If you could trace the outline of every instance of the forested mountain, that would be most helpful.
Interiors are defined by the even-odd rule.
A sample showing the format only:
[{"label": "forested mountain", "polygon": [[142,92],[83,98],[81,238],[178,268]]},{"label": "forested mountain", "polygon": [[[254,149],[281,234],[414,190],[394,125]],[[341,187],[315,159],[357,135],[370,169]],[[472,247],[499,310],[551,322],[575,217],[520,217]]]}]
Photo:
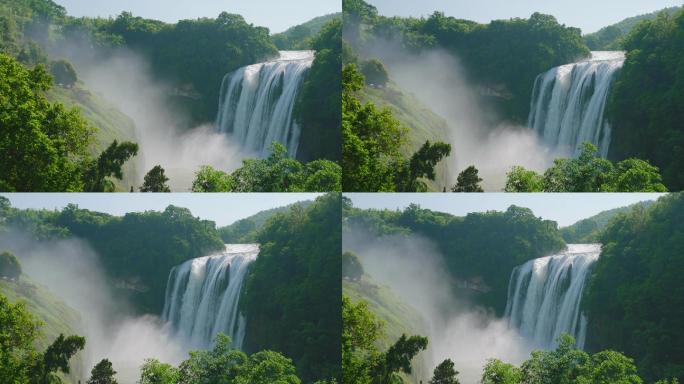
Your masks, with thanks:
[{"label": "forested mountain", "polygon": [[684,380],[684,350],[680,347],[684,343],[681,331],[684,327],[684,317],[681,312],[684,307],[684,284],[681,278],[684,264],[684,194],[678,193],[661,198],[655,204],[648,206],[638,205],[628,213],[616,216],[598,237],[604,247],[584,294],[583,305],[590,320],[587,337],[589,350],[609,349],[621,351],[634,358],[641,374],[649,383],[666,376]]},{"label": "forested mountain", "polygon": [[641,22],[645,20],[652,20],[657,18],[660,13],[665,13],[671,16],[681,10],[681,7],[671,7],[649,13],[627,18],[615,24],[602,28],[596,32],[584,35],[583,38],[588,47],[592,50],[618,50],[622,49],[623,39]]},{"label": "forested mountain", "polygon": [[493,309],[501,315],[505,309],[508,283],[513,268],[529,260],[547,255],[564,248],[565,244],[555,222],[538,218],[527,208],[511,206],[504,212],[471,213],[464,217],[458,217],[445,213],[422,209],[416,205],[412,205],[401,211],[347,209],[345,213],[345,228],[353,234],[363,237],[365,232],[377,236],[400,233],[412,233],[420,235],[434,242],[443,257],[450,274],[456,279],[473,283],[481,287],[473,295],[476,303]]},{"label": "forested mountain", "polygon": [[304,201],[285,206],[262,211],[254,215],[237,221],[227,226],[218,229],[220,235],[224,243],[251,243],[256,242],[258,233],[270,218],[278,214],[287,212],[296,206],[306,208],[314,203],[311,201]]},{"label": "forested mountain", "polygon": [[652,20],[647,20],[638,24],[624,40],[622,46],[627,52],[624,65],[611,93],[608,107],[608,117],[613,127],[613,136],[608,157],[619,159],[632,156],[643,159],[660,168],[664,183],[672,192],[684,189],[684,129],[681,123],[684,119],[684,77],[682,67],[684,60],[684,52],[681,48],[684,44],[684,10],[680,10],[671,16],[663,14]]},{"label": "forested mountain", "polygon": [[271,38],[276,46],[281,50],[294,50],[311,49],[311,39],[320,32],[325,25],[336,19],[341,19],[342,15],[339,13],[335,13],[317,17],[299,25],[288,28],[286,31],[271,35]]},{"label": "forested mountain", "polygon": [[641,207],[648,207],[655,203],[652,201],[645,201],[625,207],[617,208],[601,212],[596,215],[579,221],[569,226],[560,229],[562,236],[567,243],[597,243],[600,239],[601,231],[608,226],[613,219],[621,214],[628,213],[634,209]]}]

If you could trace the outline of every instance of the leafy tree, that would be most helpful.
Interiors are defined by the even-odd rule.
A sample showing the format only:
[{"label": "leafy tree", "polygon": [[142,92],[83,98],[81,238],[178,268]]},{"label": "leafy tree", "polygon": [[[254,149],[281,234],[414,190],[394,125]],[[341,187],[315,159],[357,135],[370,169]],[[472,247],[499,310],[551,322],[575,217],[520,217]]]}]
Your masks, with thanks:
[{"label": "leafy tree", "polygon": [[341,169],[336,163],[326,160],[317,160],[304,164],[286,156],[286,149],[282,144],[274,142],[271,147],[271,153],[266,159],[248,159],[243,161],[243,166],[230,174],[207,167],[203,167],[197,174],[193,184],[193,192],[272,192],[333,191],[340,191]]},{"label": "leafy tree", "polygon": [[458,384],[460,383],[457,377],[459,372],[455,370],[454,364],[450,359],[446,359],[436,367],[433,373],[433,378],[429,382],[429,384]]},{"label": "leafy tree", "polygon": [[138,150],[138,144],[126,141],[119,144],[115,139],[107,149],[100,154],[97,160],[91,163],[84,175],[85,191],[90,192],[110,192],[114,190],[114,186],[109,177],[113,177],[120,180],[123,178],[122,167],[124,163],[137,154]]},{"label": "leafy tree", "polygon": [[435,179],[434,167],[443,158],[449,155],[451,148],[449,144],[439,142],[432,144],[428,141],[409,159],[404,159],[399,151],[404,142],[403,135],[405,130],[387,108],[379,112],[372,103],[362,104],[353,94],[363,87],[364,80],[354,64],[349,64],[343,68],[343,93],[342,97],[343,119],[343,153],[342,166],[345,171],[342,178],[342,186],[344,191],[423,191],[427,189],[425,183],[417,179],[424,177],[433,180]]},{"label": "leafy tree", "polygon": [[521,383],[522,373],[519,368],[515,367],[514,365],[505,363],[497,359],[490,359],[484,367],[481,380],[481,384],[516,384]]},{"label": "leafy tree", "polygon": [[145,176],[143,186],[139,188],[141,192],[171,192],[168,186],[166,183],[169,179],[165,176],[163,168],[159,165],[157,165],[150,170]]},{"label": "leafy tree", "polygon": [[363,267],[357,255],[351,252],[344,252],[342,255],[342,276],[349,279],[355,281],[360,280],[364,273]]},{"label": "leafy tree", "polygon": [[0,295],[0,377],[10,383],[28,383],[30,373],[34,363],[38,358],[38,354],[34,348],[33,343],[39,332],[39,323],[35,321],[22,302],[11,304],[4,295]]},{"label": "leafy tree", "polygon": [[95,365],[91,372],[91,376],[85,384],[118,384],[115,378],[116,372],[113,368],[111,362],[107,359],[102,359],[99,363]]},{"label": "leafy tree", "polygon": [[386,383],[392,382],[394,377],[400,372],[407,374],[412,374],[411,360],[421,351],[427,349],[428,338],[416,335],[408,337],[404,333],[388,350],[380,360],[380,364],[374,369],[376,376],[380,377],[381,382]]},{"label": "leafy tree", "polygon": [[3,160],[0,164],[0,189],[8,191],[78,191],[83,189],[81,173],[90,160],[87,151],[92,135],[92,130],[80,116],[77,110],[66,110],[61,104],[49,102],[42,93],[51,86],[51,81],[43,66],[37,66],[29,71],[13,58],[0,53],[0,91],[3,107],[0,116],[0,155]]},{"label": "leafy tree", "polygon": [[56,378],[55,373],[60,371],[67,375],[70,372],[69,361],[76,353],[84,348],[85,344],[85,338],[78,336],[65,336],[61,333],[56,340],[50,345],[44,353],[41,359],[38,360],[33,368],[33,375],[37,383],[46,384],[52,383]]},{"label": "leafy tree", "polygon": [[365,78],[366,84],[373,84],[378,85],[385,86],[389,79],[389,76],[382,62],[376,59],[370,59],[372,60],[365,61],[361,63],[360,69]]},{"label": "leafy tree", "polygon": [[527,170],[522,167],[514,167],[507,175],[506,192],[513,192],[662,192],[666,191],[657,168],[642,160],[636,159],[623,160],[615,165],[608,160],[599,157],[595,146],[587,142],[583,144],[583,149],[579,157],[575,159],[556,159],[553,166],[545,171],[543,178],[535,172]]},{"label": "leafy tree", "polygon": [[22,274],[21,266],[18,260],[15,255],[10,252],[6,251],[1,253],[0,254],[0,277],[3,277],[12,279],[16,279]]},{"label": "leafy tree", "polygon": [[452,188],[452,192],[485,192],[479,184],[482,180],[478,175],[478,171],[475,167],[471,165],[459,174],[457,178],[457,184]]},{"label": "leafy tree", "polygon": [[178,369],[168,364],[162,363],[155,359],[146,359],[141,369],[141,376],[138,384],[178,384],[180,377],[180,373]]},{"label": "leafy tree", "polygon": [[54,79],[57,84],[65,87],[70,88],[75,85],[78,79],[77,74],[72,64],[65,60],[60,60],[51,62],[50,67],[50,71]]}]

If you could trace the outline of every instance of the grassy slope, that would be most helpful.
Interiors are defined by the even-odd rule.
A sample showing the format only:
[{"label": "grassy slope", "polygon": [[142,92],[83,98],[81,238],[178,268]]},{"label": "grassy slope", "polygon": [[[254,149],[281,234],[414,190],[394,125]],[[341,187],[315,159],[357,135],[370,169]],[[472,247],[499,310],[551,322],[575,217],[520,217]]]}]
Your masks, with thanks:
[{"label": "grassy slope", "polygon": [[[96,127],[95,140],[90,149],[91,154],[95,157],[114,141],[130,141],[137,142],[134,122],[114,106],[97,94],[88,90],[80,81],[77,86],[69,89],[54,85],[47,93],[47,97],[52,101],[61,103],[70,108],[78,108],[81,114],[92,126]],[[135,166],[135,161],[128,161],[124,166],[124,177],[122,181],[114,180],[118,191],[128,191],[131,185],[135,185],[135,177],[137,173]]]},{"label": "grassy slope", "polygon": [[[27,310],[43,323],[40,329],[41,335],[35,345],[39,351],[43,351],[62,333],[66,335],[81,334],[78,329],[81,321],[78,313],[54,296],[46,289],[31,282],[26,276],[22,275],[18,281],[0,280],[0,294],[6,296],[11,303],[22,301],[26,303]],[[72,372],[71,377],[79,377],[82,373],[82,364],[78,356],[71,361]],[[77,380],[66,377],[67,382],[73,383]]]},{"label": "grassy slope", "polygon": [[[402,90],[399,86],[391,82],[384,88],[377,88],[365,87],[358,95],[363,102],[371,102],[381,108],[389,108],[392,112],[393,116],[407,128],[407,145],[403,151],[405,156],[410,156],[428,140],[432,142],[439,141],[449,142],[447,133],[448,129],[446,121],[432,111],[411,94]],[[437,185],[443,185],[449,171],[444,160],[438,164],[436,171],[437,175],[436,182],[425,181],[432,190],[438,190]]]},{"label": "grassy slope", "polygon": [[[426,326],[420,314],[413,308],[405,303],[399,298],[387,287],[375,284],[368,276],[364,276],[359,282],[343,280],[343,294],[347,296],[355,303],[362,300],[368,303],[368,309],[384,323],[383,336],[375,345],[382,351],[386,351],[402,334],[412,335],[416,334],[426,336]],[[425,365],[424,353],[420,353],[414,360],[412,365],[414,369],[412,377],[404,377],[408,382],[417,383],[417,377],[424,376],[422,370]]]}]

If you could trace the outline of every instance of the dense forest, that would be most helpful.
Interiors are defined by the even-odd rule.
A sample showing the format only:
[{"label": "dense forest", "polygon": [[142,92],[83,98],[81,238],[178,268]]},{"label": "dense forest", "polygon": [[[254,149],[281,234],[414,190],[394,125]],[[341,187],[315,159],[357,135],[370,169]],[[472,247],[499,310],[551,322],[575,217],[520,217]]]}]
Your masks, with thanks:
[{"label": "dense forest", "polygon": [[600,234],[599,239],[603,246],[601,256],[588,283],[583,302],[590,320],[587,337],[589,350],[611,349],[621,351],[634,358],[641,374],[649,381],[665,377],[674,377],[684,381],[684,351],[681,347],[684,322],[682,314],[684,285],[680,276],[684,268],[684,195],[680,193],[666,196],[649,206],[638,205],[629,212],[615,216]]},{"label": "dense forest", "polygon": [[[242,309],[248,318],[246,349],[258,357],[264,349],[279,351],[292,358],[297,377],[308,383],[319,380],[339,378],[340,279],[339,254],[341,240],[340,195],[328,194],[316,200],[263,212],[247,219],[252,224],[247,241],[261,243],[261,252],[249,273],[243,292]],[[17,231],[28,235],[36,242],[73,238],[83,239],[98,255],[109,283],[121,297],[128,299],[134,310],[142,314],[160,314],[164,301],[164,293],[171,268],[185,261],[223,249],[222,237],[232,230],[217,229],[214,222],[195,218],[188,209],[170,206],[161,212],[150,211],[117,216],[86,210],[70,205],[60,211],[14,209],[3,196],[0,200],[0,231]],[[8,277],[17,273],[10,257],[0,256],[0,270]],[[206,352],[220,361],[227,347],[217,345],[214,352]],[[240,227],[238,222],[228,228]]]},{"label": "dense forest", "polygon": [[422,209],[416,205],[411,205],[401,211],[377,210],[361,210],[347,206],[345,213],[345,228],[354,236],[380,236],[390,234],[412,233],[420,235],[434,242],[443,257],[451,275],[458,280],[467,281],[480,288],[472,294],[476,303],[494,309],[499,315],[505,310],[508,283],[513,268],[529,260],[547,255],[564,248],[565,243],[555,222],[538,218],[529,209],[515,206],[511,206],[504,212],[471,213],[464,217],[458,217],[445,213]]}]

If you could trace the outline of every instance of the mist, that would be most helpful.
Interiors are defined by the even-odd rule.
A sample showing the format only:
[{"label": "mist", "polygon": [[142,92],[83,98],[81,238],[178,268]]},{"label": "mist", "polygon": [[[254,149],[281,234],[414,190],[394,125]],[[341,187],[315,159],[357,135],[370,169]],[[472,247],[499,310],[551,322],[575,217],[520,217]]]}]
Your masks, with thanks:
[{"label": "mist", "polygon": [[[24,273],[33,283],[46,287],[50,292],[80,314],[81,323],[73,326],[78,335],[86,338],[85,349],[77,354],[82,359],[83,367],[78,367],[73,372],[83,372],[82,383],[88,378],[91,370],[101,359],[106,358],[111,361],[120,383],[134,383],[139,379],[141,366],[146,358],[155,358],[161,361],[175,365],[187,358],[186,349],[181,343],[173,339],[158,317],[150,315],[136,316],[126,301],[115,295],[101,266],[97,254],[83,241],[76,239],[57,240],[42,242],[37,242],[23,234],[11,231],[0,235],[0,249],[12,251],[19,259]],[[72,368],[77,360],[71,359]]]},{"label": "mist", "polygon": [[[134,122],[136,139],[140,148],[138,155],[130,161],[135,162],[135,174],[130,178],[136,182],[136,187],[142,184],[144,175],[154,166],[160,165],[165,169],[171,191],[189,191],[195,174],[201,166],[208,165],[226,171],[231,171],[239,167],[243,158],[256,156],[254,154],[243,151],[239,145],[231,143],[230,136],[217,132],[212,122],[187,130],[189,118],[169,105],[168,96],[179,92],[168,84],[162,82],[155,77],[147,61],[140,55],[126,48],[97,49],[80,41],[71,41],[67,40],[52,48],[52,54],[58,57],[64,57],[73,63],[79,77],[88,89],[98,94],[111,103]],[[217,89],[222,84],[216,84]]]},{"label": "mist", "polygon": [[489,91],[477,88],[468,80],[460,60],[452,54],[437,48],[427,51],[423,51],[418,55],[410,53],[397,42],[381,39],[362,50],[366,58],[379,57],[386,66],[391,80],[404,90],[411,93],[435,113],[447,121],[448,129],[448,140],[452,147],[451,155],[446,159],[449,171],[446,181],[450,187],[455,184],[458,174],[472,164],[479,170],[483,188],[487,191],[502,191],[505,185],[506,175],[515,164],[538,171],[542,171],[549,167],[555,158],[566,155],[551,150],[539,140],[536,133],[527,127],[502,122],[493,110],[482,103],[479,95]]},{"label": "mist", "polygon": [[[407,304],[413,307],[424,319],[427,326],[428,348],[417,357],[424,355],[425,367],[418,367],[419,381],[428,382],[435,367],[447,358],[452,359],[462,384],[474,384],[479,382],[483,367],[489,358],[497,358],[510,363],[519,364],[529,357],[532,348],[515,330],[509,329],[505,321],[498,318],[492,313],[469,302],[468,298],[458,296],[452,288],[459,283],[448,274],[442,257],[432,242],[417,235],[394,235],[375,238],[363,231],[351,230],[343,234],[343,249],[355,252],[361,260],[365,272],[375,282],[388,287]],[[420,334],[420,330],[407,330],[407,334]],[[413,364],[420,364],[421,359],[415,359]]]}]

